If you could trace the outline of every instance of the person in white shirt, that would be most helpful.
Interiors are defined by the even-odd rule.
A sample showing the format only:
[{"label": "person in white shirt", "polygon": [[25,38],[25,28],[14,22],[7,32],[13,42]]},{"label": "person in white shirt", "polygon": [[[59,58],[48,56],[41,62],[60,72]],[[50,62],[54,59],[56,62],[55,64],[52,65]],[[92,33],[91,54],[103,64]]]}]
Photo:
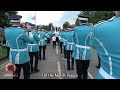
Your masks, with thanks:
[{"label": "person in white shirt", "polygon": [[54,33],[52,38],[53,44],[53,48],[56,47],[56,37]]},{"label": "person in white shirt", "polygon": [[56,35],[56,41],[58,44],[59,46],[59,32],[56,27],[55,37]]}]

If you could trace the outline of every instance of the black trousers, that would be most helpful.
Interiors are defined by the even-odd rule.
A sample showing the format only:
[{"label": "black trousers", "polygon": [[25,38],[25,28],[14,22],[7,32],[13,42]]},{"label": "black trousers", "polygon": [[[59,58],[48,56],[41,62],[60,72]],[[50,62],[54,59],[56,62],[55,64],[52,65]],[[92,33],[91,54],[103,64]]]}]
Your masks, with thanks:
[{"label": "black trousers", "polygon": [[67,57],[66,53],[67,55],[66,50],[64,45],[64,58],[67,58],[66,55]]},{"label": "black trousers", "polygon": [[13,73],[13,79],[19,79],[20,77],[21,68],[23,68],[23,71],[24,79],[30,79],[30,62],[26,62],[28,63],[20,64],[15,64],[16,68],[16,69]]},{"label": "black trousers", "polygon": [[59,39],[60,38],[56,37],[56,41],[58,44],[59,46]]},{"label": "black trousers", "polygon": [[33,71],[33,59],[35,55],[35,62],[34,69],[37,69],[38,67],[38,52],[29,52],[30,59],[31,69],[30,67],[32,73]]},{"label": "black trousers", "polygon": [[9,60],[9,56],[10,48],[9,47],[5,47],[7,48],[7,57]]},{"label": "black trousers", "polygon": [[47,43],[51,44],[50,43],[50,38],[47,38]]},{"label": "black trousers", "polygon": [[[72,58],[72,55],[73,51],[71,50],[67,50],[67,69],[70,70],[71,66],[74,67],[74,58]],[[70,65],[70,58],[72,60]]]},{"label": "black trousers", "polygon": [[60,42],[60,46],[61,52],[62,54],[62,48],[63,42]]},{"label": "black trousers", "polygon": [[43,48],[43,59],[45,59],[45,53],[46,45],[44,46],[39,46],[39,57],[41,61],[41,54]]},{"label": "black trousers", "polygon": [[56,48],[56,41],[53,41],[53,48]]},{"label": "black trousers", "polygon": [[82,75],[83,77],[83,79],[87,79],[88,75],[88,71],[87,71],[89,66],[90,60],[76,60],[76,66],[78,77],[78,79],[82,79]]}]

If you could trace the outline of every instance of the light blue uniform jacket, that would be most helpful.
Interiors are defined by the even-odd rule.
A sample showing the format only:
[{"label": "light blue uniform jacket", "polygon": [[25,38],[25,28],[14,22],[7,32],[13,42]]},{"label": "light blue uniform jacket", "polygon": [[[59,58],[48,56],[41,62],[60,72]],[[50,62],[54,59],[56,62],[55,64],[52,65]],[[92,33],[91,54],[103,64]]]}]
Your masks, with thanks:
[{"label": "light blue uniform jacket", "polygon": [[72,56],[76,61],[76,59],[79,60],[91,60],[90,44],[90,37],[92,33],[92,28],[87,25],[84,24],[79,26],[74,27],[74,38],[75,46]]},{"label": "light blue uniform jacket", "polygon": [[73,34],[74,36],[74,32],[67,32],[66,35],[66,39],[67,41],[66,46],[66,50],[72,50],[73,51],[75,47],[74,39]]},{"label": "light blue uniform jacket", "polygon": [[32,30],[31,32],[27,32],[29,33],[29,37],[31,40],[31,41],[35,42],[32,44],[28,43],[28,52],[38,52],[39,51],[39,47],[38,43],[40,39],[39,40],[38,35],[36,31]]},{"label": "light blue uniform jacket", "polygon": [[45,32],[40,32],[40,35],[39,33],[38,37],[40,41],[38,42],[39,46],[45,46],[46,44],[45,38],[47,38],[47,35],[46,37]]},{"label": "light blue uniform jacket", "polygon": [[30,61],[30,60],[27,48],[28,43],[33,43],[25,33],[24,30],[19,27],[11,27],[6,29],[5,30],[5,38],[8,42],[10,49],[9,59],[12,64],[23,64],[29,61]]},{"label": "light blue uniform jacket", "polygon": [[96,78],[99,79],[120,79],[120,44],[119,40],[120,36],[120,17],[117,18],[113,17],[113,18],[108,20],[103,23],[96,25],[94,27],[92,38],[94,40],[90,40],[92,41],[92,47],[96,50],[100,57],[100,60],[101,66],[98,73],[97,72]]}]

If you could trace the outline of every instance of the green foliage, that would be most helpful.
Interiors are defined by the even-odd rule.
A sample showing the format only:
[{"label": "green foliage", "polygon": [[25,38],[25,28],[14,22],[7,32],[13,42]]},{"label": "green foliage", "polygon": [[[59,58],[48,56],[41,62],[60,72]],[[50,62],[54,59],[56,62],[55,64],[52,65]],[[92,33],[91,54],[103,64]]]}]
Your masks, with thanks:
[{"label": "green foliage", "polygon": [[63,25],[63,29],[65,29],[69,27],[70,25],[70,23],[69,22],[65,22]]},{"label": "green foliage", "polygon": [[98,22],[99,21],[103,20],[107,20],[111,18],[113,16],[113,12],[111,11],[82,11],[80,12],[86,15],[89,15],[90,16],[89,21],[89,22],[94,24]]},{"label": "green foliage", "polygon": [[8,20],[8,17],[11,15],[16,15],[17,13],[17,11],[0,11],[0,26],[3,26],[1,27],[6,26],[10,26],[10,24]]},{"label": "green foliage", "polygon": [[0,45],[0,59],[4,58],[7,54],[7,49],[4,47]]},{"label": "green foliage", "polygon": [[51,27],[53,27],[53,23],[51,23],[48,25],[49,29],[47,30],[51,30]]},{"label": "green foliage", "polygon": [[52,30],[51,29],[52,26],[53,28],[53,23],[49,23],[49,25],[43,25],[43,29],[47,30],[48,31]]},{"label": "green foliage", "polygon": [[43,25],[43,29],[44,29],[48,31],[49,30],[49,26],[47,25]]}]

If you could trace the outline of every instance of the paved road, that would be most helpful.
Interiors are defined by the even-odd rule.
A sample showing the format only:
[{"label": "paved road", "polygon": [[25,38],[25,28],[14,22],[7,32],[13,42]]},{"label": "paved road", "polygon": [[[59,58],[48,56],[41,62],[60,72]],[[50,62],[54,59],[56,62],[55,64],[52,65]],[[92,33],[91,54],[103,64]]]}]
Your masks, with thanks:
[{"label": "paved road", "polygon": [[[55,46],[57,47],[53,49],[52,44],[48,45],[50,44],[47,45],[46,54],[46,60],[39,60],[39,64],[38,66],[40,71],[37,73],[33,73],[30,78],[33,79],[75,79],[77,77],[76,70],[76,66],[75,64],[77,63],[74,63],[74,70],[72,70],[68,71],[67,68],[67,61],[63,59],[63,53],[60,53],[60,51],[59,46]],[[97,56],[96,52],[92,49],[91,48],[92,55],[92,59],[90,63],[90,66],[88,71],[89,71],[88,75],[88,79],[94,79],[97,71],[99,70],[96,68],[97,62],[98,64]],[[8,73],[10,74],[7,73],[9,72],[5,71],[5,67],[4,66],[6,65],[3,65],[1,69],[0,67],[0,79],[12,79],[12,73]],[[21,77],[19,78],[23,79],[23,71],[21,73]]]}]

